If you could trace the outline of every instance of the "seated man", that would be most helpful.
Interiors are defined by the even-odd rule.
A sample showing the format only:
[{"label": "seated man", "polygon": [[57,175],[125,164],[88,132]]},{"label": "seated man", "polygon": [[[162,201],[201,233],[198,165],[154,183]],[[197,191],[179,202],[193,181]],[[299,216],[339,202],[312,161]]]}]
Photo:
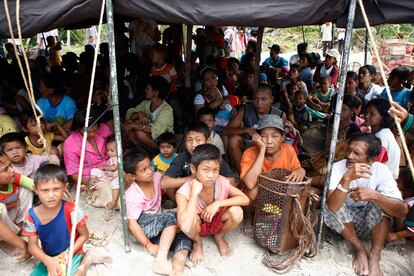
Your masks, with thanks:
[{"label": "seated man", "polygon": [[254,146],[246,150],[243,154],[241,162],[241,171],[240,178],[245,186],[244,191],[252,203],[253,203],[257,196],[258,190],[258,186],[257,185],[259,177],[262,172],[267,172],[276,168],[289,169],[292,173],[286,177],[286,181],[298,182],[302,181],[305,176],[306,172],[301,166],[294,149],[291,145],[281,143],[284,141],[284,129],[282,119],[276,115],[264,115],[259,121],[257,129],[259,134],[255,133],[253,136],[253,140]]},{"label": "seated man", "polygon": [[[401,198],[401,194],[391,172],[386,165],[375,161],[381,150],[381,141],[371,134],[357,134],[351,137],[349,147],[349,153],[346,159],[334,163],[331,177],[326,209],[323,215],[327,226],[344,237],[353,247],[355,251],[355,256],[353,262],[353,268],[358,275],[382,275],[380,264],[381,253],[390,224],[390,217],[404,218],[407,212],[406,207]],[[369,254],[360,239],[371,235],[372,243]]]},{"label": "seated man", "polygon": [[223,131],[223,136],[229,136],[228,141],[228,147],[230,165],[240,173],[240,161],[242,157],[243,150],[246,146],[246,142],[249,143],[251,138],[256,132],[258,122],[261,117],[268,114],[274,114],[282,117],[284,122],[286,120],[286,116],[283,112],[272,105],[274,98],[272,95],[272,90],[270,86],[261,84],[253,96],[253,104],[247,104],[239,109],[236,115],[231,120]]}]

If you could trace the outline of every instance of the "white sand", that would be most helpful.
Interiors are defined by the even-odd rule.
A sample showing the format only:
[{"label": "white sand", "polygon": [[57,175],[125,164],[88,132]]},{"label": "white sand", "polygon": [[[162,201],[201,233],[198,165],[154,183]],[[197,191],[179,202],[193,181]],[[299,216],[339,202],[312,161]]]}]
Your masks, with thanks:
[{"label": "white sand", "polygon": [[[130,235],[131,247],[131,253],[124,253],[121,217],[119,212],[110,222],[103,221],[104,209],[95,208],[85,204],[82,199],[81,207],[89,216],[88,225],[91,233],[106,234],[108,243],[105,247],[114,260],[112,264],[94,266],[89,269],[88,275],[117,275],[121,276],[138,275],[153,275],[150,268],[154,258],[139,245],[134,240]],[[211,238],[205,239],[204,246],[205,259],[204,263],[196,267],[186,267],[184,275],[241,275],[270,275],[275,274],[260,262],[264,252],[254,241],[242,235],[238,229],[228,235],[227,239],[233,251],[233,256],[226,258],[220,257],[216,247]],[[285,275],[355,275],[351,269],[352,255],[351,249],[338,235],[324,236],[324,248],[312,259],[303,259]],[[385,275],[414,275],[414,243],[410,242],[406,245],[388,247],[383,251],[382,260],[382,268]],[[20,264],[0,250],[0,270],[2,276],[29,275],[37,262],[32,259],[25,264]]]}]

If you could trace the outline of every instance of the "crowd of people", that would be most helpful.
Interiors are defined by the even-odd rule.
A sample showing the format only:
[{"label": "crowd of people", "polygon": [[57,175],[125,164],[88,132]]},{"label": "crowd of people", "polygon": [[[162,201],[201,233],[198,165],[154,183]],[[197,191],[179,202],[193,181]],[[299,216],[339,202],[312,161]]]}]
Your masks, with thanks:
[{"label": "crowd of people", "polygon": [[[307,43],[299,43],[296,54],[288,61],[280,55],[282,48],[276,44],[269,47],[270,55],[261,65],[256,58],[257,32],[253,29],[247,39],[241,29],[210,26],[198,28],[193,36],[195,47],[191,60],[191,89],[184,87],[183,35],[181,25],[171,25],[161,34],[155,22],[138,19],[132,21],[127,34],[122,25],[116,33],[116,51],[121,120],[122,124],[123,172],[118,172],[111,103],[109,56],[108,44],[87,45],[80,55],[68,52],[61,56],[61,46],[54,36],[47,36],[46,54],[29,61],[36,102],[44,115],[38,124],[13,51],[9,46],[8,58],[0,60],[0,240],[16,247],[23,261],[33,256],[40,262],[31,275],[59,275],[66,263],[72,225],[76,223],[75,253],[72,266],[77,275],[84,275],[91,264],[108,261],[82,249],[89,236],[87,225],[88,216],[81,211],[74,217],[74,204],[66,192],[80,180],[84,197],[90,205],[106,208],[113,216],[120,203],[119,175],[125,179],[126,216],[129,230],[138,243],[156,257],[152,268],[155,273],[166,275],[182,275],[187,258],[199,265],[203,260],[203,238],[212,235],[221,256],[229,256],[232,249],[224,237],[244,221],[247,227],[253,223],[253,205],[259,193],[259,175],[277,168],[291,171],[285,181],[300,182],[307,176],[312,178],[312,190],[320,194],[326,181],[328,155],[338,88],[340,52],[332,48],[327,25],[323,27],[324,56],[309,51]],[[344,237],[356,251],[353,266],[355,273],[363,275],[381,275],[380,256],[385,243],[403,242],[405,238],[414,236],[404,225],[404,219],[414,200],[414,184],[406,160],[412,157],[402,154],[401,139],[396,131],[393,116],[399,117],[411,147],[414,124],[411,109],[414,72],[404,67],[397,67],[390,72],[388,81],[392,97],[392,105],[373,65],[364,65],[356,72],[347,72],[335,157],[324,216],[327,226]],[[99,51],[90,116],[86,118],[86,106],[94,52]],[[80,165],[85,119],[89,122],[84,162]],[[361,240],[371,236],[372,246],[368,252]],[[168,259],[169,251],[174,252],[170,263]]]}]

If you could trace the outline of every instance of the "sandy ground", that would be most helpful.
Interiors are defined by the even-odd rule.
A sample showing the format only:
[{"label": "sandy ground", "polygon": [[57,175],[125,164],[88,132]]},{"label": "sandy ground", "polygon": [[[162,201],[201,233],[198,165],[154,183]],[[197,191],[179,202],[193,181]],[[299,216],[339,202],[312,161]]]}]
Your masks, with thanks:
[{"label": "sandy ground", "polygon": [[[105,210],[88,206],[82,199],[81,207],[89,216],[88,225],[91,233],[99,235],[107,235],[105,247],[114,260],[112,264],[94,266],[89,269],[88,275],[120,275],[124,276],[135,275],[153,275],[150,268],[154,258],[130,237],[131,245],[131,253],[124,253],[121,217],[119,211],[111,221],[107,222],[103,220]],[[233,251],[233,255],[226,258],[220,257],[212,239],[207,238],[204,243],[205,262],[197,267],[191,267],[191,263],[186,267],[184,275],[236,275],[240,276],[247,275],[270,275],[275,274],[260,262],[265,251],[256,245],[255,241],[242,235],[238,228],[228,235],[227,239]],[[312,259],[303,259],[285,275],[355,275],[351,269],[352,253],[349,246],[338,236],[330,234],[324,236],[323,249]],[[414,267],[414,243],[409,242],[408,245],[387,247],[383,252],[382,259],[382,267],[385,275],[413,275]],[[24,264],[20,264],[0,250],[0,270],[2,276],[28,275],[37,262],[32,259]]]}]

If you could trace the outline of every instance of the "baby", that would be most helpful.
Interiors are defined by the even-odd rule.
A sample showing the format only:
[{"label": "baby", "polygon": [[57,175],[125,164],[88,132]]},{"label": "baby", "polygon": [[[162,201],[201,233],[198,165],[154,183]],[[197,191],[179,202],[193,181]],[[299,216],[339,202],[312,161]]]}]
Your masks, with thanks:
[{"label": "baby", "polygon": [[[91,170],[90,187],[91,190],[97,189],[96,183],[101,182],[110,183],[112,188],[112,200],[104,205],[107,210],[114,210],[118,206],[119,192],[119,186],[117,164],[117,155],[115,137],[116,136],[112,135],[107,138],[107,143],[106,143],[109,159],[106,166],[103,166],[98,168],[94,168]],[[113,214],[110,212],[105,215],[105,220],[110,220]]]}]

